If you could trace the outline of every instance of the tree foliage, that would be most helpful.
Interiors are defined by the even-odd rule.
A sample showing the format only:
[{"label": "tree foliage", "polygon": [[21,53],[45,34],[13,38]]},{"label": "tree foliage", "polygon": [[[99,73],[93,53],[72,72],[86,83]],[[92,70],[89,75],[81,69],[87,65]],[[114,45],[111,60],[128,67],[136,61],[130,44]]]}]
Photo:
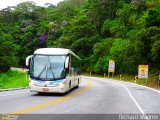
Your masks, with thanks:
[{"label": "tree foliage", "polygon": [[[137,71],[137,66],[140,64],[146,64],[153,65],[149,68],[155,67],[159,68],[156,64],[160,64],[160,1],[140,0],[70,0],[64,0],[56,6],[48,3],[43,7],[38,6],[33,2],[25,2],[13,7],[9,7],[0,11],[0,47],[1,51],[0,64],[0,71],[11,66],[24,66],[25,58],[38,48],[45,47],[57,47],[68,48],[72,50],[80,56],[83,60],[78,64],[77,60],[73,63],[80,66],[85,71],[90,71],[100,73],[106,73],[108,68],[108,63],[109,59],[114,59],[116,62],[116,73],[128,73],[135,74]],[[42,45],[39,39],[44,33],[47,36]]]}]

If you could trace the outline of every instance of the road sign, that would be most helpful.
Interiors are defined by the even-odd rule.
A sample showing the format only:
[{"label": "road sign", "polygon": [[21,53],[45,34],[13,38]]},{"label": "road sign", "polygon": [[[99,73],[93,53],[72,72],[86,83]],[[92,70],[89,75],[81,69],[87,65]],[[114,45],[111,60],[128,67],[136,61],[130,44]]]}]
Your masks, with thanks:
[{"label": "road sign", "polygon": [[147,80],[148,76],[148,65],[139,65],[138,74],[138,78],[146,78]]},{"label": "road sign", "polygon": [[115,61],[113,60],[109,60],[109,63],[108,72],[114,72],[115,70]]}]

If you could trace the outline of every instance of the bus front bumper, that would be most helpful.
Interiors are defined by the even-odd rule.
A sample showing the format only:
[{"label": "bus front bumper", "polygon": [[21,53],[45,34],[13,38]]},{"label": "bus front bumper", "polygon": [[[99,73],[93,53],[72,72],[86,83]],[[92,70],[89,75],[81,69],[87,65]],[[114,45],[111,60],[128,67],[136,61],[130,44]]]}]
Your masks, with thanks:
[{"label": "bus front bumper", "polygon": [[30,85],[29,87],[31,92],[38,92],[51,93],[63,93],[67,92],[67,89],[66,88],[61,86],[51,87],[44,87],[40,86]]}]

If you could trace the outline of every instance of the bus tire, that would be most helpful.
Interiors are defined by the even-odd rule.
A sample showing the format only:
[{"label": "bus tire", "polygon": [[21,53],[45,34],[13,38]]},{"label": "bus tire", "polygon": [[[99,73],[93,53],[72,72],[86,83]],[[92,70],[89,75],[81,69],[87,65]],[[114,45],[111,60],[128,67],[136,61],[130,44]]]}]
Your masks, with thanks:
[{"label": "bus tire", "polygon": [[79,86],[79,80],[78,78],[77,89]]},{"label": "bus tire", "polygon": [[78,81],[76,88],[80,87],[79,86],[79,78]]},{"label": "bus tire", "polygon": [[42,92],[38,92],[37,91],[38,95],[41,95],[45,93]]},{"label": "bus tire", "polygon": [[69,87],[67,93],[70,93],[71,89],[71,80],[69,83]]}]

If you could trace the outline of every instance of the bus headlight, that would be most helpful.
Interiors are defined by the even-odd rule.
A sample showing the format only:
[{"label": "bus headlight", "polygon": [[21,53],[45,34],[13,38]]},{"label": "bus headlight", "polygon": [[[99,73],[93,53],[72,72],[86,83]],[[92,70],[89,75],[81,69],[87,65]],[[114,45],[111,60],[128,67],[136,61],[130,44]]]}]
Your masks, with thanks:
[{"label": "bus headlight", "polygon": [[60,84],[60,86],[65,86],[66,84],[66,80],[64,79]]},{"label": "bus headlight", "polygon": [[65,82],[61,82],[60,85],[61,86],[65,86],[66,83]]}]

